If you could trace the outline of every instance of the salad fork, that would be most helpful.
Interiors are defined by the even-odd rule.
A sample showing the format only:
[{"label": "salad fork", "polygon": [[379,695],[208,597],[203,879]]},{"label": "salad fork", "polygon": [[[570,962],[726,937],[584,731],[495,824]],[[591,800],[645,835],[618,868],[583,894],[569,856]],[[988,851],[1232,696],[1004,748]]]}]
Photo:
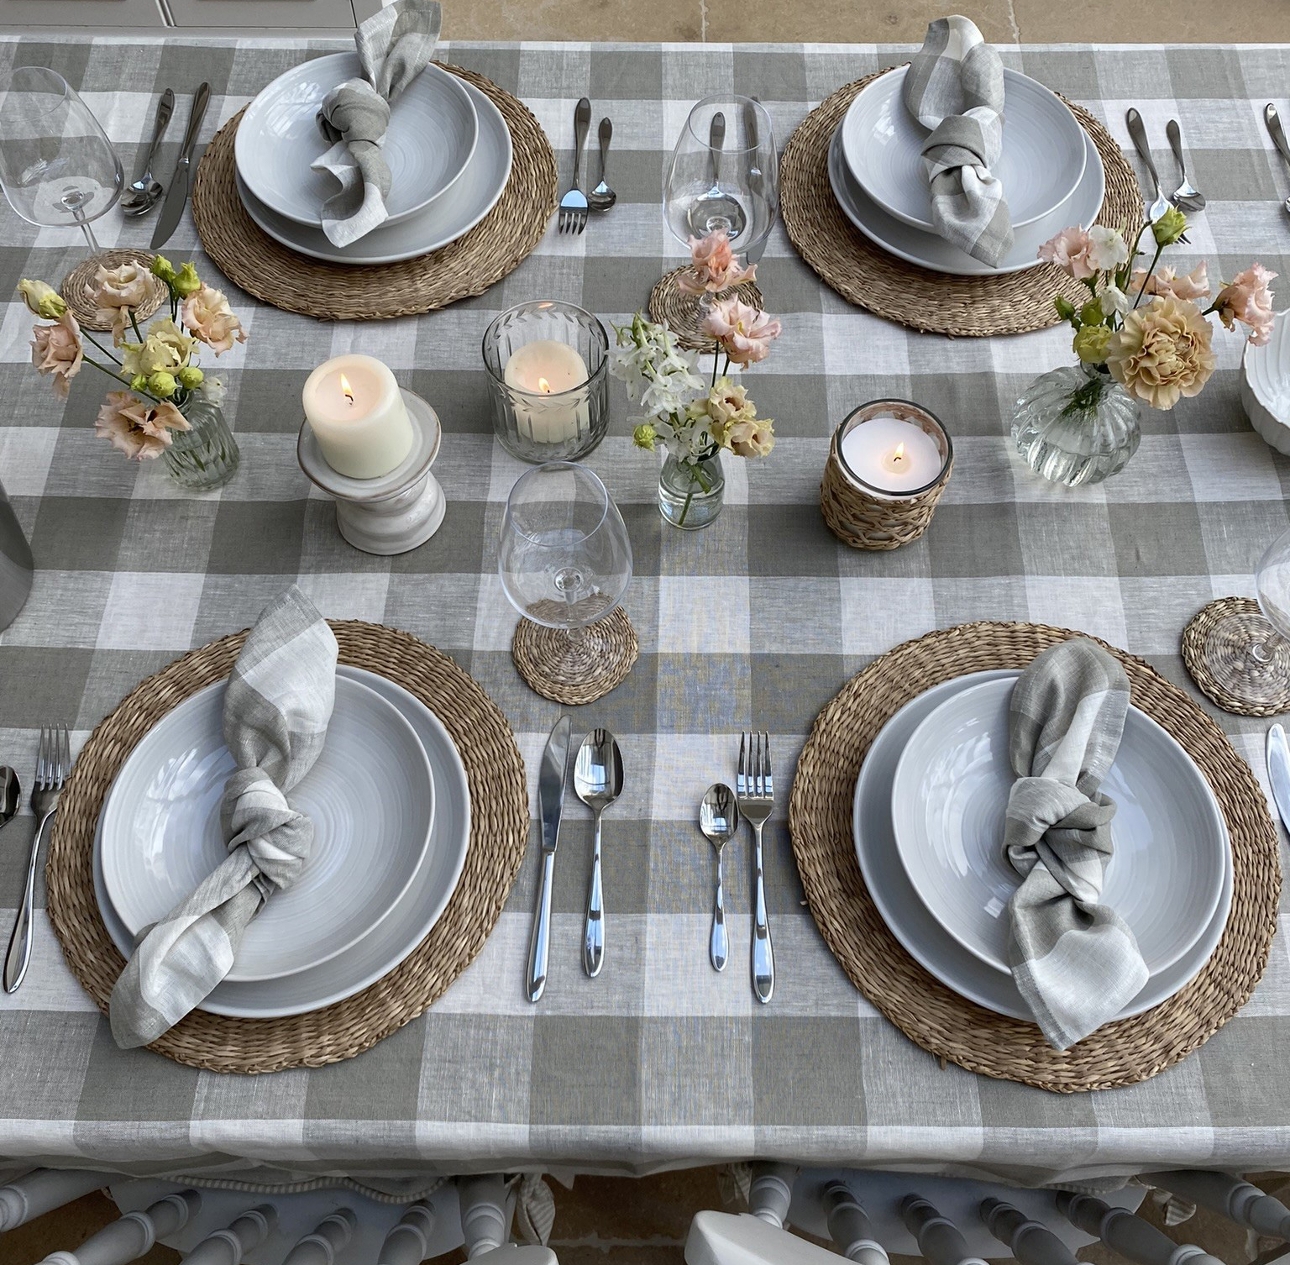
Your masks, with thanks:
[{"label": "salad fork", "polygon": [[23,982],[31,956],[34,892],[39,850],[47,823],[56,811],[61,793],[71,770],[71,763],[68,730],[64,727],[53,728],[46,726],[41,730],[31,804],[38,823],[29,854],[25,887],[6,955],[3,980],[6,993],[14,993]]},{"label": "salad fork", "polygon": [[755,840],[754,865],[755,877],[754,920],[751,950],[752,991],[763,1005],[771,1000],[774,983],[773,953],[765,900],[762,830],[773,809],[774,789],[769,750],[769,734],[763,731],[742,734],[736,785],[737,810],[752,824]]},{"label": "salad fork", "polygon": [[591,117],[591,103],[586,97],[579,100],[575,112],[575,141],[574,162],[571,187],[562,197],[559,205],[558,230],[561,234],[582,234],[587,224],[589,203],[586,193],[581,190],[579,174]]}]

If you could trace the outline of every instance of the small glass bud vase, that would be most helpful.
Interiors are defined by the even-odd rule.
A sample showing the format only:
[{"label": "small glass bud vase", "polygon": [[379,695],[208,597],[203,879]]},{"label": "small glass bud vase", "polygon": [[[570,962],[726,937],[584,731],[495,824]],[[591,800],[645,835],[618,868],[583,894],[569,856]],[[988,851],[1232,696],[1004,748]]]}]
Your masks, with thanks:
[{"label": "small glass bud vase", "polygon": [[695,530],[711,525],[723,508],[725,482],[719,452],[695,463],[683,462],[670,455],[666,457],[659,478],[659,506],[662,517],[671,525],[683,530]]},{"label": "small glass bud vase", "polygon": [[168,474],[181,486],[192,491],[208,491],[220,487],[231,479],[238,469],[241,453],[225,420],[222,408],[200,392],[191,394],[180,410],[189,423],[188,431],[171,431],[172,442],[162,455]]},{"label": "small glass bud vase", "polygon": [[1030,468],[1046,479],[1072,487],[1101,481],[1120,472],[1139,447],[1140,406],[1104,368],[1083,363],[1057,368],[1035,379],[1017,403],[1010,432],[1020,455]]}]

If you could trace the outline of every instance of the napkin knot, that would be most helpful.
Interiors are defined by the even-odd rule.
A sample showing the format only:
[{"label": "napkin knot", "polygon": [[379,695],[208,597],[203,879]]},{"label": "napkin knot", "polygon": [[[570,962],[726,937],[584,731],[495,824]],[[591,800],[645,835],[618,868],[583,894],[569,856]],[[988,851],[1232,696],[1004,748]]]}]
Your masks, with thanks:
[{"label": "napkin knot", "polygon": [[264,771],[258,768],[237,769],[228,779],[224,792],[229,852],[244,848],[259,874],[278,890],[291,886],[303,871],[313,842],[314,824],[308,816],[291,808],[284,793]]}]

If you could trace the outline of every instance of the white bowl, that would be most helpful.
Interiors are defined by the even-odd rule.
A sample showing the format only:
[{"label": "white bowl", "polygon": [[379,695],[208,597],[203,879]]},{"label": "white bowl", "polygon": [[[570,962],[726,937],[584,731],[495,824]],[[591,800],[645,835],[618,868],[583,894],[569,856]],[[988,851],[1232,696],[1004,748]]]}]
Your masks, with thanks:
[{"label": "white bowl", "polygon": [[1246,343],[1243,356],[1240,393],[1243,406],[1254,429],[1272,448],[1290,456],[1290,324],[1287,320],[1289,310],[1278,313],[1270,342],[1260,348]]}]

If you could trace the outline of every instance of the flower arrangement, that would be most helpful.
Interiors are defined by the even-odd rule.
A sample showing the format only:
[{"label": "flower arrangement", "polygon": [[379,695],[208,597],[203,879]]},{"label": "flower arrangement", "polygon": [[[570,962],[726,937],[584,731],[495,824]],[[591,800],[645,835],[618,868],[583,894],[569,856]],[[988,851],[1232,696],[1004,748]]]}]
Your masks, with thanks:
[{"label": "flower arrangement", "polygon": [[[46,282],[23,279],[17,289],[32,314],[51,323],[33,327],[32,362],[39,373],[51,377],[56,397],[67,399],[71,381],[86,363],[128,384],[129,389],[109,392],[96,418],[95,430],[130,458],[139,460],[159,457],[173,442],[172,432],[191,429],[184,410],[197,395],[217,404],[224,394],[221,379],[206,375],[195,361],[199,343],[211,347],[217,357],[247,336],[223,293],[204,284],[190,261],[177,270],[167,259],[156,255],[150,269],[135,259],[113,268],[100,267],[86,295],[100,308],[114,312],[111,348],[105,346],[88,331],[82,330],[64,299]],[[137,309],[150,298],[152,274],[168,288],[169,315],[152,321],[145,334],[137,321]],[[87,341],[98,356],[87,353]]]},{"label": "flower arrangement", "polygon": [[700,238],[691,237],[688,242],[691,252],[691,267],[679,275],[677,282],[679,289],[690,294],[717,294],[755,279],[756,265],[738,266],[726,230],[716,230]]}]

